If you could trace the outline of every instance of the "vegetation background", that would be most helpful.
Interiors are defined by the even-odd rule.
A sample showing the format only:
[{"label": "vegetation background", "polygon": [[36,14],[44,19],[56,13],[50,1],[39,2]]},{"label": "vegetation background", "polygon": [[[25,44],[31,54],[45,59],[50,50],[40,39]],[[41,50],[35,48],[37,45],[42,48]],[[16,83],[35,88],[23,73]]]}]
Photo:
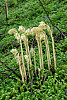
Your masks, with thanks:
[{"label": "vegetation background", "polygon": [[[44,56],[45,60],[45,72],[48,72],[48,74],[43,85],[37,79],[37,81],[36,85],[32,85],[32,86],[30,89],[29,86],[30,83],[22,85],[19,78],[13,73],[10,76],[9,75],[12,72],[9,70],[7,70],[6,66],[2,63],[0,62],[0,100],[35,100],[33,99],[40,100],[66,100],[67,98],[67,82],[66,84],[67,78],[67,41],[67,37],[66,37],[62,36],[58,30],[54,27],[52,25],[46,15],[46,14],[40,4],[39,0],[9,0],[7,1],[8,9],[7,24],[6,21],[5,4],[4,0],[0,0],[0,61],[4,62],[10,68],[14,70],[14,69],[18,67],[18,66],[15,59],[11,53],[10,52],[11,49],[15,47],[16,49],[17,47],[19,51],[20,50],[19,45],[15,39],[14,36],[10,36],[8,33],[8,32],[11,28],[15,28],[18,29],[18,27],[22,25],[23,26],[26,28],[34,27],[39,25],[39,22],[43,21],[48,24],[51,28],[53,33],[55,44],[56,57],[57,63],[57,67],[54,74],[48,71],[47,65],[46,54],[46,52]],[[67,34],[67,0],[41,0],[49,16],[52,21],[62,32],[65,36],[67,35],[66,32]],[[29,38],[29,44],[31,44],[32,40],[33,40],[30,35]],[[20,73],[18,68],[15,72],[20,76]],[[51,40],[49,36],[49,42],[51,50],[52,50],[51,45]],[[45,48],[44,44],[42,43],[43,44],[43,48]],[[8,76],[10,77],[8,77],[5,79],[6,76]],[[37,50],[37,46],[35,49]],[[31,91],[32,89],[33,93]],[[37,60],[38,62],[38,57]],[[45,52],[45,49],[44,50]],[[53,67],[53,64],[52,65]]]}]

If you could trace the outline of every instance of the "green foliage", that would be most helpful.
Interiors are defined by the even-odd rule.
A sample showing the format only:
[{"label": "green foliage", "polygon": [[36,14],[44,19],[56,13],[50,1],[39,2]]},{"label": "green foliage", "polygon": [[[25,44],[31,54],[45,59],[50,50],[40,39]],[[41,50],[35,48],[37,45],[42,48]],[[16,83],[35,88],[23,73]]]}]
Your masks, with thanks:
[{"label": "green foliage", "polygon": [[[0,94],[2,94],[0,97],[0,99],[3,99],[1,100],[6,99],[4,100],[12,99],[12,100],[16,99],[19,100],[17,99],[21,100],[22,99],[27,100],[28,98],[28,100],[32,99],[33,100],[34,99],[39,100],[40,98],[40,100],[44,99],[51,100],[54,98],[56,100],[56,99],[60,99],[64,100],[62,99],[66,98],[65,90],[67,86],[67,85],[64,80],[64,76],[61,80],[62,73],[64,72],[61,72],[63,67],[59,66],[61,67],[57,69],[57,73],[55,73],[54,78],[52,75],[48,74],[48,78],[45,80],[44,85],[41,85],[40,81],[38,79],[36,83],[38,84],[36,85],[32,85],[31,89],[29,87],[29,82],[26,86],[26,84],[21,85],[20,82],[16,81],[18,82],[15,82],[11,80],[10,83],[11,86],[10,87],[8,83],[7,86],[5,88],[1,89]],[[34,94],[32,96],[30,91],[31,90],[32,89]],[[38,86],[39,84],[39,88]]]},{"label": "green foliage", "polygon": [[17,4],[17,0],[13,0],[13,1],[15,4],[16,6]]},{"label": "green foliage", "polygon": [[[45,80],[43,86],[37,77],[37,80],[35,85],[33,85],[30,89],[30,83],[22,85],[21,84],[19,79],[14,75],[15,74],[10,75],[18,80],[16,81],[13,79],[8,79],[8,78],[1,83],[3,84],[0,84],[0,100],[35,100],[33,99],[40,100],[58,100],[62,100],[67,99],[66,95],[67,81],[67,76],[66,78],[67,72],[67,38],[63,39],[59,37],[60,34],[58,33],[57,29],[52,30],[54,31],[53,33],[55,41],[55,46],[56,54],[57,64],[56,73],[53,75],[47,70],[47,66],[46,55],[44,56],[45,64],[45,73],[48,72],[48,74]],[[14,0],[8,0],[8,26],[6,31],[4,35],[2,36],[0,36],[0,56],[1,60],[7,64],[10,68],[15,68],[19,66],[16,64],[16,60],[14,59],[12,54],[10,52],[11,49],[15,47],[16,46],[12,44],[14,43],[17,44],[15,41],[13,36],[8,37],[10,36],[7,33],[9,29],[14,28],[16,27],[18,30],[18,26],[22,25],[27,28],[31,27],[38,26],[38,25],[40,21],[44,21],[49,24],[49,27],[50,25],[52,29],[53,28],[42,8],[39,3],[38,0],[18,0],[17,4],[16,2],[15,4]],[[66,35],[67,29],[66,23],[67,23],[67,4],[66,5],[67,0],[42,0],[45,8],[47,11],[49,15],[49,16],[54,24]],[[0,6],[0,35],[3,31],[4,33],[6,21],[5,18],[5,10],[4,6]],[[0,71],[5,69],[7,68],[0,63]],[[38,51],[36,55],[37,61],[37,66],[39,66]],[[0,0],[0,5],[5,5],[5,4],[4,0]],[[45,54],[46,53],[45,46],[43,46],[43,50]],[[33,96],[31,93],[31,89],[32,87],[33,92]],[[19,70],[15,71],[20,75]],[[52,53],[52,50],[51,45],[50,46],[50,50]],[[37,45],[35,48],[36,52],[37,50]],[[17,48],[20,52],[20,48],[18,47]],[[51,41],[52,40],[49,40],[50,42],[49,44],[51,44]],[[1,77],[2,74],[0,72],[0,77]],[[7,71],[8,74],[11,72]],[[0,78],[0,82],[2,81],[1,78]],[[29,41],[30,41],[29,43],[31,42],[31,38]],[[3,44],[5,45],[2,45]],[[52,57],[52,54],[51,55]]]}]

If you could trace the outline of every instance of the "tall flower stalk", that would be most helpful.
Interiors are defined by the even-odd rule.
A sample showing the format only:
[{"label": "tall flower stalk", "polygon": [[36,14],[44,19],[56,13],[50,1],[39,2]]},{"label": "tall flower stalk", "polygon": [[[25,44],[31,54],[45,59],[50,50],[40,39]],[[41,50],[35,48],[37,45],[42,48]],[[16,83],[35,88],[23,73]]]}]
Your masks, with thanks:
[{"label": "tall flower stalk", "polygon": [[21,62],[22,66],[23,73],[24,75],[26,80],[27,80],[26,73],[26,71],[24,63],[23,52],[22,43],[20,38],[20,42],[21,50],[21,58],[22,64]]},{"label": "tall flower stalk", "polygon": [[13,49],[12,48],[11,53],[13,53],[14,56],[17,60],[18,65],[19,63],[19,68],[21,75],[23,83],[24,81],[24,77],[21,65],[21,57],[20,57],[18,52],[17,49]]},{"label": "tall flower stalk", "polygon": [[48,32],[51,37],[52,41],[53,52],[54,62],[54,68],[56,68],[56,60],[55,53],[54,44],[54,40],[52,34],[52,32],[49,26],[43,22],[40,22],[40,23],[39,27],[45,30],[46,28]]},{"label": "tall flower stalk", "polygon": [[[15,59],[16,58],[18,65],[19,63],[19,68],[22,79],[22,80],[24,83],[26,79],[27,81],[27,72],[29,73],[29,77],[31,77],[34,72],[33,72],[34,70],[32,69],[35,69],[35,73],[36,75],[36,71],[37,69],[38,70],[39,75],[40,78],[41,74],[41,70],[44,70],[44,62],[43,58],[42,45],[41,41],[44,40],[45,43],[47,56],[48,66],[49,72],[50,70],[51,62],[50,53],[48,39],[48,37],[45,31],[46,28],[48,32],[51,37],[52,41],[53,59],[54,57],[54,68],[56,68],[56,62],[55,53],[54,44],[54,40],[52,34],[52,30],[51,32],[50,27],[43,22],[40,22],[40,25],[37,27],[29,28],[26,30],[23,26],[19,26],[19,29],[18,30],[20,33],[17,32],[16,29],[10,29],[8,33],[10,34],[14,34],[15,37],[20,45],[21,49],[21,54],[18,53],[17,49],[12,49],[11,51],[14,55]],[[34,36],[34,32],[35,33],[35,37],[37,41],[39,53],[39,64],[40,64],[38,68],[38,69],[37,68],[36,65],[36,61],[34,48],[32,48],[30,49],[28,42],[28,35],[30,35]],[[26,51],[26,55],[23,54],[22,41],[24,42],[25,47]],[[34,68],[32,68],[32,64],[33,64],[31,57],[31,54],[34,58]],[[24,57],[25,57],[27,63],[27,67],[25,66]],[[43,77],[44,73],[43,75],[42,73],[42,79]],[[31,68],[31,72],[30,74],[30,70]],[[21,35],[19,34],[22,33]]]},{"label": "tall flower stalk", "polygon": [[34,62],[35,72],[36,74],[36,61],[35,56],[35,52],[33,48],[31,48],[30,52],[34,58]]}]

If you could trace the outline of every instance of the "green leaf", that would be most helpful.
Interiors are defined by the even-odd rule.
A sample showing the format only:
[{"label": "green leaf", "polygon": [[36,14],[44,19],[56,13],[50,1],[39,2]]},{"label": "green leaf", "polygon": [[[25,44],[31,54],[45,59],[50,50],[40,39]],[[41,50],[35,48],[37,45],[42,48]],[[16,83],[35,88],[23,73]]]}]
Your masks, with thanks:
[{"label": "green leaf", "polygon": [[16,6],[17,4],[17,0],[13,0],[13,1],[15,4]]}]

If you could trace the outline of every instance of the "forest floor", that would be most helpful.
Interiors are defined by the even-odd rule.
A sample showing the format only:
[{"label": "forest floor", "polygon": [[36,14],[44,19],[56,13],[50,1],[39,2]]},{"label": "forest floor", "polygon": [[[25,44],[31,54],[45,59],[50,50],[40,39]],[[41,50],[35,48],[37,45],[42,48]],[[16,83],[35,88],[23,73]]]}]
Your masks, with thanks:
[{"label": "forest floor", "polygon": [[[13,0],[8,0],[7,5],[8,3],[8,15],[6,20],[5,6],[5,2],[2,0],[0,0],[0,100],[35,100],[33,99],[40,100],[66,100],[67,98],[67,82],[66,84],[67,78],[67,37],[65,37],[67,32],[67,0],[41,0],[51,20],[61,31],[65,36],[64,36],[53,26],[52,25],[41,5],[39,1],[40,0],[27,0],[21,1],[23,0],[18,0],[18,2],[16,2]],[[52,73],[48,71],[47,65],[46,54],[45,55],[44,57],[45,59],[44,63],[45,67],[45,71],[49,73],[48,74],[45,81],[43,85],[39,82],[39,79],[37,82],[37,86],[33,84],[34,85],[30,88],[29,85],[30,83],[22,85],[19,78],[13,73],[9,76],[9,75],[11,72],[7,67],[6,69],[6,65],[10,68],[14,70],[18,67],[18,64],[17,64],[15,59],[11,53],[10,54],[11,49],[16,48],[20,51],[20,49],[19,45],[15,39],[13,35],[9,35],[8,32],[10,29],[15,28],[16,28],[17,31],[20,25],[24,26],[27,29],[31,27],[37,27],[41,21],[43,21],[50,26],[51,29],[53,34],[54,40],[57,64],[57,66],[55,70],[56,71],[53,75]],[[49,37],[50,50],[52,51],[51,42],[51,38]],[[20,73],[18,68],[15,72],[20,76]],[[33,38],[29,37],[29,44],[31,43],[32,39]],[[32,88],[33,93],[31,93],[31,88]],[[4,78],[8,76],[10,77],[6,78]],[[50,66],[53,66],[53,62],[52,65]],[[4,62],[6,64],[3,64]],[[52,58],[52,53],[51,56]],[[46,52],[46,50],[44,51]],[[1,63],[2,61],[3,63]],[[37,50],[37,47],[36,48]],[[37,59],[38,61],[38,58]]]}]

